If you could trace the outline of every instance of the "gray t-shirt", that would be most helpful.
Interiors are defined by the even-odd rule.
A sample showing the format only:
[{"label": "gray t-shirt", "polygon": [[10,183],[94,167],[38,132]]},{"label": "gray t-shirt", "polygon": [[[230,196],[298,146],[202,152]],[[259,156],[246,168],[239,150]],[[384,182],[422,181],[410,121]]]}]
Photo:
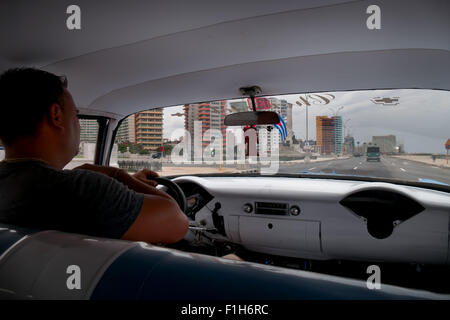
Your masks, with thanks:
[{"label": "gray t-shirt", "polygon": [[120,238],[126,232],[136,219],[143,205],[144,195],[136,192],[114,179],[103,174],[82,169],[70,170],[59,170],[54,168],[42,161],[28,159],[4,162],[0,162],[0,222],[14,225],[39,229],[50,229],[101,237],[114,238]]}]

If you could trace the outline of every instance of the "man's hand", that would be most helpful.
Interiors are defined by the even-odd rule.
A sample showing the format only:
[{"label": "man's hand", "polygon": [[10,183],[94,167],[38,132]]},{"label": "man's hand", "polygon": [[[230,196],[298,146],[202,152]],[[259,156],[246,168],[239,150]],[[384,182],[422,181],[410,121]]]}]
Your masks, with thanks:
[{"label": "man's hand", "polygon": [[159,175],[155,172],[151,170],[147,169],[143,169],[138,172],[132,175],[135,178],[141,181],[154,187],[155,187],[157,186],[157,182],[147,178],[150,177],[159,177]]}]

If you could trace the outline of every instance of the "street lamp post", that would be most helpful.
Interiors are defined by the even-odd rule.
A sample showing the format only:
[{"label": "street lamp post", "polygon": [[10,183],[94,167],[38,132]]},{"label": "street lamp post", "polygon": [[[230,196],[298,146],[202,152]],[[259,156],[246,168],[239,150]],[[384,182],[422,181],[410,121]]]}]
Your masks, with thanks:
[{"label": "street lamp post", "polygon": [[308,112],[308,107],[306,104],[306,145],[309,146],[309,137],[308,133],[309,131],[308,125],[309,121]]},{"label": "street lamp post", "polygon": [[305,160],[305,162],[309,162],[310,158],[309,138],[309,125],[308,106],[310,105],[306,96],[305,98],[302,97],[299,98],[303,101],[303,105],[301,102],[297,101],[296,100],[296,104],[300,106],[301,108],[304,104],[306,113],[305,115],[306,127],[306,138],[305,143],[303,147],[304,151],[306,151]]}]

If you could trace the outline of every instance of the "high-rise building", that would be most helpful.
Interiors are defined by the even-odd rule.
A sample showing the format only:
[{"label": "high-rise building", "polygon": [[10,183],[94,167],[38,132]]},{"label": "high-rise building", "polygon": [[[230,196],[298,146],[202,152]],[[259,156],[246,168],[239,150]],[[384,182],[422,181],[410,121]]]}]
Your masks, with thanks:
[{"label": "high-rise building", "polygon": [[139,112],[135,114],[135,139],[137,144],[141,144],[145,150],[159,151],[162,144],[163,132],[163,111],[161,107],[156,109],[152,109],[147,111]]},{"label": "high-rise building", "polygon": [[117,142],[125,142],[136,143],[136,139],[135,120],[136,117],[134,113],[123,120],[118,130],[116,138]]},{"label": "high-rise building", "polygon": [[375,144],[380,147],[380,152],[385,153],[391,153],[398,152],[397,148],[396,136],[394,135],[388,135],[386,136],[373,136],[372,139],[372,144]]},{"label": "high-rise building", "polygon": [[317,145],[320,146],[321,153],[326,154],[334,153],[337,154],[341,154],[343,151],[342,119],[342,116],[335,116],[330,118],[326,116],[316,116],[316,135]]},{"label": "high-rise building", "polygon": [[333,118],[332,116],[333,122],[333,129],[334,149],[334,153],[337,154],[342,154],[343,150],[343,144],[342,123],[342,117],[340,116],[334,116]]},{"label": "high-rise building", "polygon": [[97,120],[93,119],[79,119],[80,125],[80,142],[90,142],[95,143],[97,142],[97,138],[99,127]]},{"label": "high-rise building", "polygon": [[[222,147],[225,148],[226,144],[226,127],[224,123],[224,119],[226,115],[226,101],[215,101],[213,102],[184,105],[185,125],[185,130],[189,132],[191,136],[191,152],[193,155],[194,149],[194,140],[201,138],[202,152],[209,145],[211,144],[211,137],[208,131],[213,129],[221,131],[222,137]],[[195,121],[201,121],[202,128],[201,133],[202,137],[195,137],[194,132],[194,125]]]},{"label": "high-rise building", "polygon": [[231,113],[244,112],[252,110],[249,107],[248,103],[245,101],[237,101],[235,102],[230,102],[229,105],[229,112]]},{"label": "high-rise building", "polygon": [[316,116],[316,143],[320,148],[320,152],[323,154],[331,154],[334,150],[334,139],[333,135],[334,129],[334,123],[333,119],[326,116]]}]

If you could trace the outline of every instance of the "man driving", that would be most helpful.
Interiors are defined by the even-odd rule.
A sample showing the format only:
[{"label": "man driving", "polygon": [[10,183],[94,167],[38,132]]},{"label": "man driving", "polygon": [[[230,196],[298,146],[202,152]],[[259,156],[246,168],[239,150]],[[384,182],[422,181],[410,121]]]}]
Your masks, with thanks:
[{"label": "man driving", "polygon": [[78,154],[80,139],[80,128],[77,109],[68,88],[66,79],[42,70],[31,68],[16,68],[5,71],[0,77],[0,138],[5,148],[5,159],[0,164],[0,223],[10,224],[39,229],[51,229],[94,236],[155,243],[172,243],[181,240],[188,230],[188,220],[174,199],[164,192],[157,189],[149,176],[158,176],[155,172],[145,169],[131,176],[122,169],[86,164],[71,170],[62,169]]}]

